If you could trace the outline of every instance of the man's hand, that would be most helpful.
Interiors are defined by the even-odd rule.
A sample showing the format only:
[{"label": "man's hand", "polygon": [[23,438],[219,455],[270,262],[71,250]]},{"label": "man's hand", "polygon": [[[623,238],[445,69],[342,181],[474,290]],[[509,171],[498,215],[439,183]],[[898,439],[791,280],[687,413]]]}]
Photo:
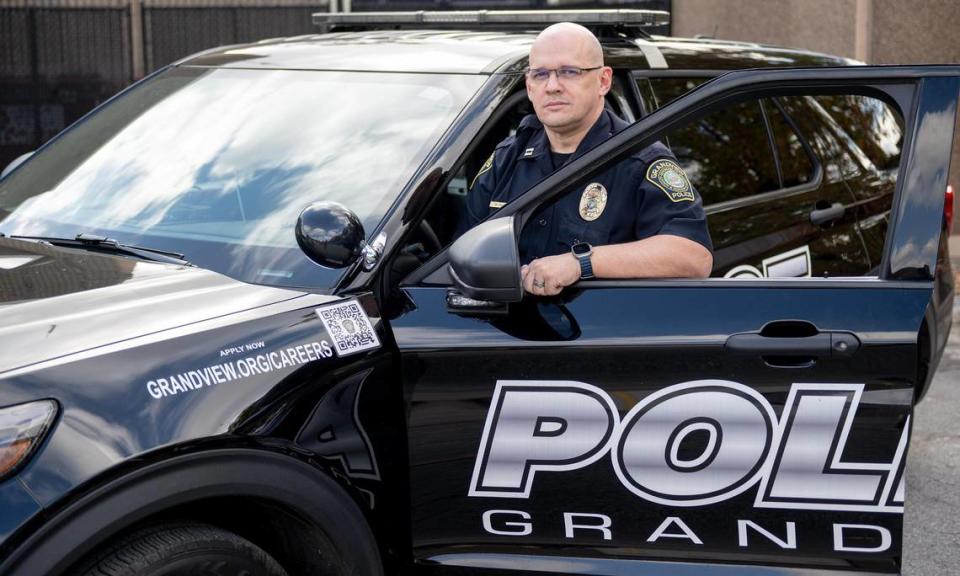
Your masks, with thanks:
[{"label": "man's hand", "polygon": [[572,284],[580,279],[580,266],[573,254],[568,252],[563,254],[536,259],[521,268],[522,282],[524,290],[528,293],[540,296],[547,296],[559,294],[563,288]]}]

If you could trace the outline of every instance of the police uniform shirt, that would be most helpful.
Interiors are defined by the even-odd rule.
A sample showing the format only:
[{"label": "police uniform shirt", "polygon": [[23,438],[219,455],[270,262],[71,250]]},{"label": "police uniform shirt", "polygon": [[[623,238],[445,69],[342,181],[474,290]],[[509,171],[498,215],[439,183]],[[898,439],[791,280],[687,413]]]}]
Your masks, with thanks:
[{"label": "police uniform shirt", "polygon": [[[521,233],[519,249],[522,264],[537,258],[569,252],[572,245],[585,241],[594,246],[623,243],[662,234],[677,235],[694,241],[712,250],[701,200],[668,148],[657,141],[591,179],[588,184],[572,191],[533,215]],[[499,143],[475,178],[467,198],[466,212],[461,219],[460,233],[467,230],[524,192],[560,167],[564,155],[552,153],[544,128],[535,115],[528,115],[521,122],[516,134]],[[629,125],[605,109],[573,154],[565,159],[568,163]]]}]

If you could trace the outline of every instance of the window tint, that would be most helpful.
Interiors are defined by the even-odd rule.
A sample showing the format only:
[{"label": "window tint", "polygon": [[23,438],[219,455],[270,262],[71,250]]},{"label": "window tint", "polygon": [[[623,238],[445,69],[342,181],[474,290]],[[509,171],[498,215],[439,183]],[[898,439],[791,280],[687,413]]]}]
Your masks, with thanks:
[{"label": "window tint", "polygon": [[611,88],[606,97],[606,105],[618,116],[628,122],[634,122],[636,118],[630,105],[620,78],[614,77],[612,83]]},{"label": "window tint", "polygon": [[656,78],[651,80],[654,86],[655,96],[654,106],[658,108],[692,90],[707,80],[709,78]]},{"label": "window tint", "polygon": [[773,136],[780,164],[782,183],[784,188],[800,185],[808,182],[813,178],[814,167],[809,154],[799,137],[795,128],[776,104],[769,100],[764,100],[764,106]]},{"label": "window tint", "polygon": [[636,77],[636,83],[642,106],[642,111],[644,114],[648,114],[656,109],[656,98],[653,93],[653,89],[648,78],[642,77]]},{"label": "window tint", "polygon": [[740,104],[668,133],[667,141],[693,184],[700,193],[706,206],[779,189],[779,180],[764,121],[758,102],[754,101]]},{"label": "window tint", "polygon": [[855,95],[834,95],[830,96],[815,96],[816,100],[877,168],[882,170],[898,168],[902,141],[903,123],[899,115],[879,99]]},{"label": "window tint", "polygon": [[829,183],[859,176],[861,172],[860,166],[851,156],[850,152],[842,147],[828,125],[830,121],[825,115],[825,111],[809,96],[802,97],[781,97],[776,100],[798,128],[801,135],[812,147],[815,153],[822,161],[826,178]]}]

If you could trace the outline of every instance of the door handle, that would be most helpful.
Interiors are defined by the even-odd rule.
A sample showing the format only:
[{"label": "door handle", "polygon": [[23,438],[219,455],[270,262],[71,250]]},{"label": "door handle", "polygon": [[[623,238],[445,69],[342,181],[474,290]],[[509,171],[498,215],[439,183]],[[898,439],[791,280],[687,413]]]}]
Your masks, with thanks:
[{"label": "door handle", "polygon": [[732,353],[748,355],[754,354],[765,355],[792,356],[829,356],[831,352],[831,335],[827,333],[820,333],[815,335],[802,337],[770,337],[752,333],[731,335],[726,341],[725,348]]},{"label": "door handle", "polygon": [[815,225],[821,225],[840,218],[845,214],[845,206],[840,203],[834,203],[829,206],[824,208],[816,208],[809,214],[810,222]]},{"label": "door handle", "polygon": [[813,367],[818,359],[843,359],[851,357],[860,347],[860,340],[854,333],[843,331],[818,331],[812,324],[805,322],[786,321],[767,324],[760,332],[735,334],[728,337],[725,343],[725,350],[736,355],[749,355],[760,356],[766,364],[772,367],[794,368],[801,367]]}]

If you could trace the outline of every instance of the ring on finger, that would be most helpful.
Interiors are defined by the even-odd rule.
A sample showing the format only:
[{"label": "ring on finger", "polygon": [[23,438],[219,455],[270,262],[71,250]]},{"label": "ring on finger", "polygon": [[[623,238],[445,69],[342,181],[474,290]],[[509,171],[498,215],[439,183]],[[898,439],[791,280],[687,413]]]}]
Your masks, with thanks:
[{"label": "ring on finger", "polygon": [[538,289],[542,289],[546,286],[545,285],[544,281],[540,280],[535,280],[533,283],[533,287]]}]

